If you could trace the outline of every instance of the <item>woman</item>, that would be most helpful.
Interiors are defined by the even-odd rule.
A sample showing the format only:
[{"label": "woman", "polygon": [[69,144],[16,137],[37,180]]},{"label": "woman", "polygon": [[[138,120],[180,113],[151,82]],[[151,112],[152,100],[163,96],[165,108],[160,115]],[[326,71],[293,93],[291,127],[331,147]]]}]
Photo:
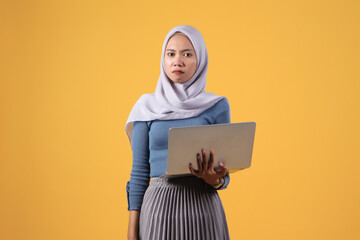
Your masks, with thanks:
[{"label": "woman", "polygon": [[167,164],[167,145],[169,128],[174,127],[215,124],[230,122],[230,109],[227,99],[205,91],[208,62],[207,50],[201,33],[193,27],[186,25],[182,25],[174,28],[168,33],[163,44],[161,60],[161,72],[155,93],[142,95],[134,106],[127,121],[126,128],[133,152],[133,165],[130,180],[127,185],[129,218],[128,239],[230,239],[225,215],[221,201],[217,193],[217,189],[225,189],[229,182],[229,176],[225,164],[220,162],[218,167],[214,168],[214,154],[211,150],[209,155],[202,150],[192,159],[183,160],[197,162],[197,171],[190,162],[189,170],[194,176],[169,179],[159,177],[166,172]]}]

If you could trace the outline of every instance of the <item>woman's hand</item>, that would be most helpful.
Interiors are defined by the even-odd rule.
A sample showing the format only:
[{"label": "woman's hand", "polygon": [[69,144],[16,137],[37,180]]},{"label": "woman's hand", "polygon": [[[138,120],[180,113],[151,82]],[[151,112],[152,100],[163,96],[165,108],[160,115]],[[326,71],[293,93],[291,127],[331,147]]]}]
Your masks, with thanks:
[{"label": "woman's hand", "polygon": [[208,162],[207,157],[205,152],[202,148],[201,152],[203,161],[201,163],[201,159],[200,154],[197,154],[197,158],[198,170],[194,170],[192,165],[190,162],[189,166],[190,172],[194,175],[199,178],[201,178],[207,183],[210,185],[215,186],[219,184],[219,179],[224,176],[227,172],[227,168],[223,162],[219,162],[219,167],[215,168],[214,167],[214,155],[213,151],[210,151],[210,158]]}]

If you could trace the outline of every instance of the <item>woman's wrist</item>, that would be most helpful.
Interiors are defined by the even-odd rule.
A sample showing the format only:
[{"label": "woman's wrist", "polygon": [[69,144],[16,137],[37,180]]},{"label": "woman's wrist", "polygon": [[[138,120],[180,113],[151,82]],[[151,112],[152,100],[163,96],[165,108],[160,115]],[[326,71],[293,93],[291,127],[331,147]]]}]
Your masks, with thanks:
[{"label": "woman's wrist", "polygon": [[218,183],[214,185],[213,186],[212,184],[213,188],[217,189],[221,187],[221,185],[222,187],[225,182],[224,177],[220,177],[218,180]]}]

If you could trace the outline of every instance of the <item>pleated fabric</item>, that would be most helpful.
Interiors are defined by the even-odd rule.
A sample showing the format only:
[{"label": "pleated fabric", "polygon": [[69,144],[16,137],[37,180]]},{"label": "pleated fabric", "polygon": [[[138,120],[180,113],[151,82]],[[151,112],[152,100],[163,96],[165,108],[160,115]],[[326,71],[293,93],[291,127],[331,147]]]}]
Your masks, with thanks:
[{"label": "pleated fabric", "polygon": [[192,177],[170,178],[152,178],[151,182],[145,193],[140,214],[139,227],[139,238],[142,240],[194,240],[198,239],[215,240],[221,240],[230,239],[224,209],[217,191],[207,184],[200,178]]}]

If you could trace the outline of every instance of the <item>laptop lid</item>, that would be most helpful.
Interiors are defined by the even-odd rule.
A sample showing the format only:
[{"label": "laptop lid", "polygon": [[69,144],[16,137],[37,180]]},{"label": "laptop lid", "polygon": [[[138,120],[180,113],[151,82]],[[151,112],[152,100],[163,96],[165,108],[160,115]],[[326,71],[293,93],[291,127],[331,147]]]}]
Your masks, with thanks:
[{"label": "laptop lid", "polygon": [[180,175],[189,174],[189,163],[191,162],[196,170],[197,168],[196,154],[201,152],[201,149],[204,149],[208,157],[211,149],[214,153],[215,166],[218,166],[218,161],[224,161],[229,172],[233,172],[250,167],[252,155],[256,123],[254,122],[243,122],[241,123],[218,124],[184,127],[169,128],[167,173],[165,175]]}]

